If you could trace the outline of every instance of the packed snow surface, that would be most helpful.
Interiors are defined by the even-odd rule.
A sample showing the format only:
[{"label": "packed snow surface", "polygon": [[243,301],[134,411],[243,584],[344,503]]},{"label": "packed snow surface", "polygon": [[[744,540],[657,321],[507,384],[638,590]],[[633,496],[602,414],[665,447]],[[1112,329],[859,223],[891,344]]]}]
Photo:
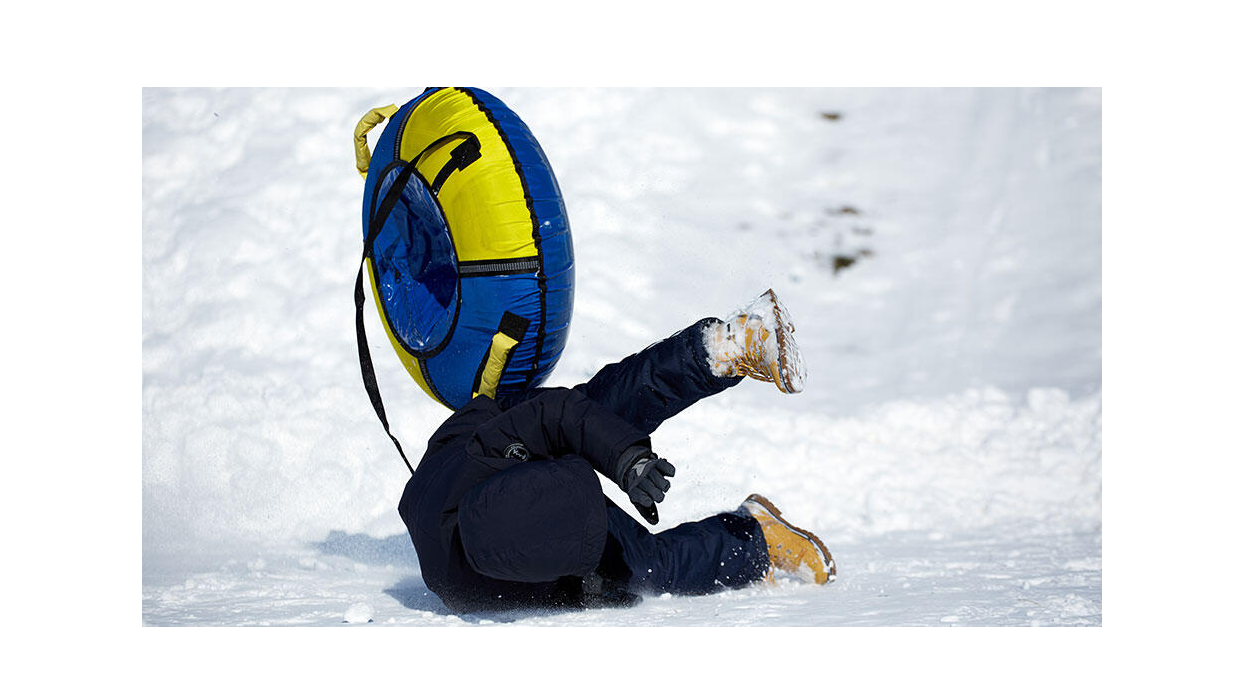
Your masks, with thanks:
[{"label": "packed snow surface", "polygon": [[[634,609],[453,615],[426,589],[395,507],[408,474],[369,406],[357,364],[351,287],[359,264],[362,182],[352,163],[351,130],[369,108],[415,97],[419,87],[375,90],[146,90],[143,94],[143,623],[151,625],[1094,625],[1102,623],[1100,93],[1096,90],[617,90],[488,88],[527,121],[553,164],[570,216],[576,255],[576,301],[570,341],[549,385],[574,385],[614,361],[705,316],[727,316],[771,286],[792,314],[808,378],[797,396],[750,380],[677,416],[652,435],[655,449],[678,467],[659,529],[735,507],[752,491],[767,495],[794,524],[813,530],[830,546],[838,565],[838,581],[824,588],[793,579],[701,597],[650,596]],[[447,411],[420,392],[389,349],[375,320],[367,324],[391,427],[414,462]]]}]

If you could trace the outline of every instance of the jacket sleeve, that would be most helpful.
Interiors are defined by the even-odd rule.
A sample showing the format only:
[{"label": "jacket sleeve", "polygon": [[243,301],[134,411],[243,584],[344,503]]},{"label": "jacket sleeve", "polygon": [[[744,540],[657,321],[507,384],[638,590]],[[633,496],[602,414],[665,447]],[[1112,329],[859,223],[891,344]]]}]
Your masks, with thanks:
[{"label": "jacket sleeve", "polygon": [[649,446],[648,437],[633,426],[574,389],[547,389],[534,398],[518,404],[478,428],[467,447],[468,455],[484,459],[492,467],[504,469],[520,460],[507,458],[508,447],[520,443],[534,456],[552,458],[570,454],[582,456],[598,471],[618,483],[618,461],[626,449],[637,444]]}]

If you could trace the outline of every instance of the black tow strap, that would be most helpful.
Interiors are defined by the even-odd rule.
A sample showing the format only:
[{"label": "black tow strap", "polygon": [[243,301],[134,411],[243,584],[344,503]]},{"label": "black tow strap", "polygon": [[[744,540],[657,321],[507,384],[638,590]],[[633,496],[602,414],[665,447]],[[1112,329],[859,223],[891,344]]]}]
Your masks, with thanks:
[{"label": "black tow strap", "polygon": [[365,297],[363,280],[366,260],[372,256],[375,238],[382,228],[415,170],[414,166],[409,162],[396,178],[370,223],[354,290],[354,298],[356,310],[356,329],[360,366],[365,387],[372,405],[387,434],[394,444],[410,472],[414,474],[414,469],[405,454],[400,443],[391,432],[388,420],[378,387],[364,326],[363,312]]},{"label": "black tow strap", "polygon": [[354,292],[356,311],[356,327],[360,366],[365,387],[375,412],[410,472],[414,474],[414,470],[396,437],[392,434],[380,394],[364,327],[363,310],[365,299],[363,280],[366,260],[372,258],[374,242],[416,169],[416,165],[427,152],[448,141],[462,137],[465,141],[452,150],[450,158],[436,176],[430,190],[436,198],[447,178],[455,171],[461,171],[481,157],[479,138],[472,132],[458,131],[439,138],[424,148],[414,159],[407,163],[396,178],[369,225]]}]

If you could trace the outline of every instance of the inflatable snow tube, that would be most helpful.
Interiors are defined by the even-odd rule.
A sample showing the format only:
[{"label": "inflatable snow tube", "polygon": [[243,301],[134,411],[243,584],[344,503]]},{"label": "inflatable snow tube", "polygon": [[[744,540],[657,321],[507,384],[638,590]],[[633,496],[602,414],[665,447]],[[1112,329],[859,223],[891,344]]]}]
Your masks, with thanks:
[{"label": "inflatable snow tube", "polygon": [[[554,368],[566,344],[573,305],[574,265],[569,223],[559,187],[541,147],[521,119],[496,98],[482,90],[465,88],[431,88],[399,108],[374,109],[357,127],[357,167],[366,177],[363,212],[364,270],[389,341],[412,378],[435,400],[455,410],[479,394],[502,400],[540,385]],[[373,379],[360,317],[362,297],[358,301],[358,340],[367,389]],[[390,118],[370,157],[363,133],[385,117]],[[374,385],[369,392],[383,424],[387,425]]]}]

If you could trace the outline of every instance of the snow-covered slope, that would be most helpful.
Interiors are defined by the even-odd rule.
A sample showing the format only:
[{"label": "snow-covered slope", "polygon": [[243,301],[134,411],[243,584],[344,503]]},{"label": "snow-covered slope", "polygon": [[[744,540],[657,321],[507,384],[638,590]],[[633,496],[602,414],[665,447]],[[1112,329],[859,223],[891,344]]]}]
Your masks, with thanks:
[{"label": "snow-covered slope", "polygon": [[[793,582],[699,598],[651,598],[635,609],[565,614],[449,615],[424,587],[395,509],[407,473],[368,405],[356,363],[350,292],[360,253],[360,194],[349,141],[356,119],[372,106],[407,100],[419,89],[346,91],[148,90],[143,93],[143,619],[150,624],[332,624],[356,603],[373,605],[375,624],[439,624],[494,621],[521,624],[1097,624],[1101,622],[1101,399],[1100,94],[1093,90],[494,90],[534,131],[555,168],[571,217],[577,260],[576,308],[570,341],[550,384],[569,385],[703,315],[723,315],[770,286],[793,311],[809,374],[806,393],[787,397],[766,384],[745,383],[680,415],[653,435],[656,448],[680,470],[661,514],[665,527],[734,506],[753,490],[771,497],[793,521],[819,532],[838,557],[839,582],[823,588]],[[417,390],[371,323],[379,378],[395,432],[415,461],[425,438],[448,413]]]}]

